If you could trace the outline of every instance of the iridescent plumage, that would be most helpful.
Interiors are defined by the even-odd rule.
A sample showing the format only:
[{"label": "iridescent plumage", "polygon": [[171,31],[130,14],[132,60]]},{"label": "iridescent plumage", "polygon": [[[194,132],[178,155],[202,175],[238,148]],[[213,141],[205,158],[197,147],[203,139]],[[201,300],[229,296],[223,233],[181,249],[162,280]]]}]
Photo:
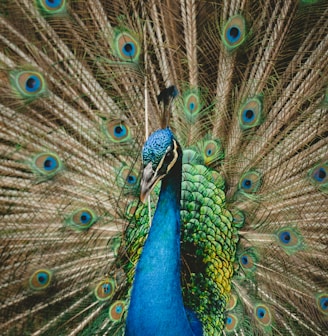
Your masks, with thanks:
[{"label": "iridescent plumage", "polygon": [[[158,203],[159,184],[144,191],[141,173],[144,164],[155,160],[153,167],[164,166],[160,180],[164,183],[172,157],[162,162],[167,146],[164,141],[147,142],[146,159],[142,164],[141,151],[147,135],[168,125],[183,153],[181,176],[181,202],[166,210],[171,214],[181,207],[180,257],[173,261],[182,269],[175,273],[175,280],[181,281],[182,301],[177,302],[181,313],[198,332],[200,320],[204,335],[325,335],[328,324],[327,224],[328,160],[328,88],[328,7],[326,1],[188,1],[15,0],[0,2],[0,252],[1,290],[0,329],[6,335],[124,335],[137,267],[156,209],[160,209],[165,223],[165,196]],[[150,207],[139,202],[140,193],[146,196],[151,189]],[[147,299],[152,294],[141,280]],[[164,312],[153,308],[152,316]],[[158,263],[154,265],[160,269],[166,266]]]}]

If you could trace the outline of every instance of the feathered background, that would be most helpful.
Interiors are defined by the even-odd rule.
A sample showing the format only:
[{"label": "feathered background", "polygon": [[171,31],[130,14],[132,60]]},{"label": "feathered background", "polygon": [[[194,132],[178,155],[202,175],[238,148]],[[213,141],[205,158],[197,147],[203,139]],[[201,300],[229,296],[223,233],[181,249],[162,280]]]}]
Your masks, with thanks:
[{"label": "feathered background", "polygon": [[[1,226],[0,275],[1,303],[0,314],[1,332],[5,335],[122,335],[124,331],[134,270],[149,229],[148,208],[138,203],[142,145],[149,133],[159,128],[170,110],[170,126],[184,150],[181,247],[182,253],[182,279],[184,299],[200,318],[205,335],[233,334],[241,335],[326,335],[328,328],[328,269],[327,258],[328,232],[328,90],[328,1],[188,1],[13,0],[0,3],[0,220]],[[174,101],[163,102],[158,94],[174,84],[178,94]],[[156,191],[151,200],[153,211],[156,204]],[[207,193],[210,188],[216,190],[214,196]],[[194,164],[196,173],[188,172]]]}]

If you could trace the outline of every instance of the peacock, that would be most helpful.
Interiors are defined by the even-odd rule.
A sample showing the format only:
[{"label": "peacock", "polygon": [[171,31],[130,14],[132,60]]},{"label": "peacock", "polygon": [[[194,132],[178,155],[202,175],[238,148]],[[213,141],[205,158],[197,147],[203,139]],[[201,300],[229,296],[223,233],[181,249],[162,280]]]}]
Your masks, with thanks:
[{"label": "peacock", "polygon": [[328,3],[324,0],[257,1],[155,0],[2,0],[0,6],[0,296],[0,329],[2,335],[112,335],[194,336],[241,335],[327,335],[328,326]]}]

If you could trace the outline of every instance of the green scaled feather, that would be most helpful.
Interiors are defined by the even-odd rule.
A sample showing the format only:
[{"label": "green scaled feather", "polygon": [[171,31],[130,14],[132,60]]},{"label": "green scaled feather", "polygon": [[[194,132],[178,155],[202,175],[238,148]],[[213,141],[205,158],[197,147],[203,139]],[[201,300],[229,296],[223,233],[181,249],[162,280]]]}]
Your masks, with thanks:
[{"label": "green scaled feather", "polygon": [[183,164],[183,173],[181,211],[182,223],[182,254],[185,261],[183,278],[185,303],[195,311],[203,322],[204,329],[208,335],[215,335],[217,328],[223,328],[225,317],[224,310],[230,294],[231,286],[230,282],[233,274],[233,264],[235,260],[236,245],[238,240],[236,231],[232,225],[232,217],[226,208],[224,193],[221,188],[223,187],[222,180],[215,175],[205,166],[188,164]]},{"label": "green scaled feather", "polygon": [[236,208],[234,208],[230,210],[233,218],[233,225],[237,228],[242,228],[245,223],[245,217],[244,213],[240,210]]},{"label": "green scaled feather", "polygon": [[[238,239],[236,230],[232,224],[232,217],[225,204],[225,195],[222,189],[224,185],[222,178],[219,174],[210,170],[204,166],[190,163],[183,163],[183,170],[181,213],[181,221],[182,243],[181,247],[183,268],[182,277],[185,304],[197,312],[201,319],[208,335],[215,335],[217,328],[223,328],[225,321],[225,309],[230,293],[231,286],[230,282],[234,271],[235,252]],[[143,205],[137,208],[132,221],[127,229],[124,243],[129,256],[130,262],[126,268],[128,283],[132,282],[135,265],[139,257],[149,229],[148,207]],[[154,193],[158,194],[159,189],[155,188]],[[152,211],[156,210],[153,205]],[[136,207],[131,205],[132,209]]]}]

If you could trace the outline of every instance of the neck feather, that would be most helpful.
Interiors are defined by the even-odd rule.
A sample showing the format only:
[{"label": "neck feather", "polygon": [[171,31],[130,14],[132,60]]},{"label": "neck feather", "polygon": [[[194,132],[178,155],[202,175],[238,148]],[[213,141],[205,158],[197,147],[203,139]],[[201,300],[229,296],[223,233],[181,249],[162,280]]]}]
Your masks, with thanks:
[{"label": "neck feather", "polygon": [[163,180],[160,195],[150,231],[137,267],[132,293],[130,306],[128,312],[126,335],[192,335],[189,323],[187,319],[183,303],[180,279],[180,209],[181,187],[181,177],[182,163],[180,157],[178,161],[167,176]]}]

